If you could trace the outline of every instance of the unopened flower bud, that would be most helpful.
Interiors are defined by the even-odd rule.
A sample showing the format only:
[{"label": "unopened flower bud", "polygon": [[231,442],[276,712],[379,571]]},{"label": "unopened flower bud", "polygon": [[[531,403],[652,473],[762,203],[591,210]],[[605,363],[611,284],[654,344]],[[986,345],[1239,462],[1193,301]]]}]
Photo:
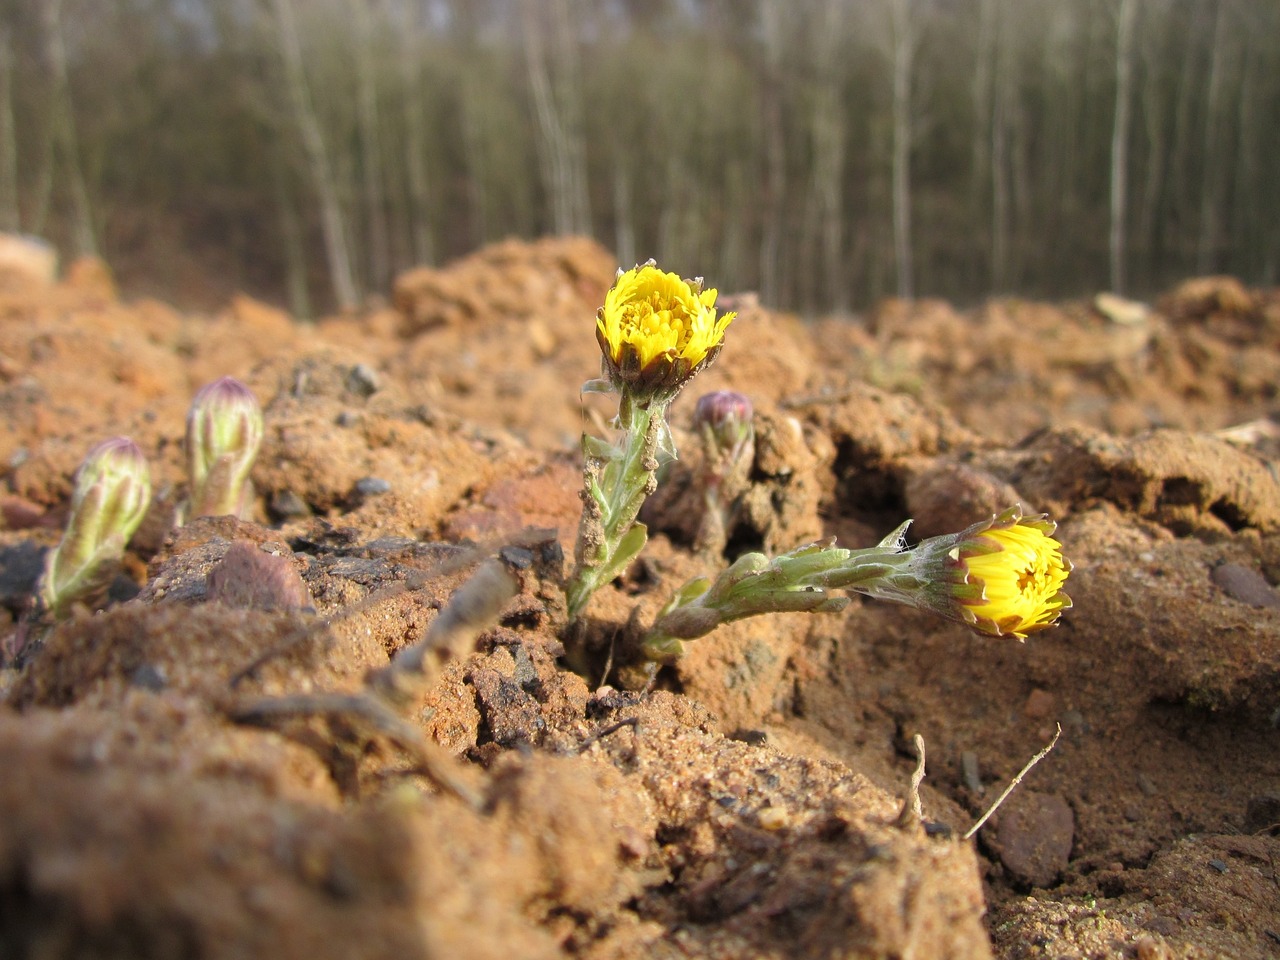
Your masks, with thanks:
[{"label": "unopened flower bud", "polygon": [[120,559],[129,540],[143,519],[150,501],[150,483],[148,466],[140,448],[129,438],[118,437],[101,442],[91,449],[76,474],[70,517],[62,541],[48,556],[41,585],[41,599],[57,619],[65,616],[71,604],[100,586],[105,564]]},{"label": "unopened flower bud", "polygon": [[233,515],[241,517],[247,512],[252,496],[249,474],[261,443],[264,429],[262,411],[252,392],[242,382],[230,377],[224,377],[198,390],[188,414],[186,439],[189,462],[190,498],[186,517]]},{"label": "unopened flower bud", "polygon": [[731,464],[740,461],[753,445],[754,434],[753,419],[753,407],[749,398],[735,391],[723,390],[703,395],[698,401],[694,413],[694,424],[707,440],[707,457],[725,461]]}]

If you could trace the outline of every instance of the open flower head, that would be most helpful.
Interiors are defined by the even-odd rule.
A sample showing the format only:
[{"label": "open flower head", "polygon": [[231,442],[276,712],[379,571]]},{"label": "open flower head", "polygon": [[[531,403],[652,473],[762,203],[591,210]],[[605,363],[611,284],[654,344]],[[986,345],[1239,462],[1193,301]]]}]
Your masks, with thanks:
[{"label": "open flower head", "polygon": [[1063,611],[1071,608],[1071,601],[1063,588],[1073,567],[1062,554],[1061,544],[1052,536],[1057,526],[1044,515],[1023,516],[1020,507],[1013,508],[987,522],[973,526],[959,536],[947,552],[949,591],[957,617],[983,633],[1025,639],[1027,634],[1054,625]]},{"label": "open flower head", "polygon": [[726,329],[737,314],[730,312],[718,317],[715,307],[717,289],[702,289],[702,279],[687,280],[659,269],[652,260],[627,271],[620,271],[597,316],[597,338],[602,350],[607,377],[620,392],[629,392],[638,402],[669,401],[691,377],[712,363],[722,347]]}]

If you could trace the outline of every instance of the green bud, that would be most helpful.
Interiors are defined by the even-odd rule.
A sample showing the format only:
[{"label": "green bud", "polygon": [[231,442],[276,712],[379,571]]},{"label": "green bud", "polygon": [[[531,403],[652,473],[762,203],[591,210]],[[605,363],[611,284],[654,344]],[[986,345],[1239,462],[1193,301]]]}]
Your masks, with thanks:
[{"label": "green bud", "polygon": [[140,448],[129,438],[117,437],[101,442],[91,449],[77,472],[67,527],[59,546],[48,554],[40,591],[41,600],[57,619],[65,617],[71,604],[101,586],[105,563],[120,560],[128,542],[145,515],[150,499],[150,483],[148,466]]},{"label": "green bud", "polygon": [[189,462],[190,499],[184,517],[233,515],[243,517],[253,496],[249,475],[262,440],[264,428],[262,411],[252,392],[242,382],[230,377],[224,377],[204,387],[196,394],[188,415],[186,439]]}]

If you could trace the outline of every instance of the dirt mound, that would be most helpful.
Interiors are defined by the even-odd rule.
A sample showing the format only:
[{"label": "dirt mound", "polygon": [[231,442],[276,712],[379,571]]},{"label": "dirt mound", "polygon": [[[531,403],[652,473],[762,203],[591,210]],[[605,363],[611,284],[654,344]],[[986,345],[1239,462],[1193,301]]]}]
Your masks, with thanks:
[{"label": "dirt mound", "polygon": [[[884,302],[863,321],[800,322],[723,291],[725,307],[740,310],[721,358],[672,408],[678,459],[646,509],[651,547],[568,628],[561,582],[579,511],[578,435],[605,408],[579,403],[578,386],[600,371],[592,319],[616,266],[597,245],[576,239],[504,243],[448,266],[400,277],[391,307],[305,325],[247,298],[210,317],[185,316],[158,302],[122,303],[100,265],[0,289],[0,406],[12,428],[0,441],[5,526],[0,529],[0,650],[22,653],[0,683],[0,956],[380,956],[782,957],[1273,956],[1279,937],[1280,482],[1276,478],[1279,296],[1218,277],[1189,281],[1146,310],[1113,298],[1060,306],[1001,299],[964,312],[940,302]],[[912,515],[920,536],[956,530],[1017,501],[1059,519],[1075,605],[1058,628],[1022,642],[985,638],[911,610],[857,599],[844,614],[746,619],[693,642],[648,695],[623,688],[644,676],[605,672],[681,584],[749,550],[781,551],[824,535],[866,546]],[[35,640],[18,622],[61,521],[76,463],[95,439],[129,432],[151,459],[158,500],[105,610],[82,613]],[[266,440],[254,471],[256,522],[209,518],[169,530],[184,480],[181,440],[186,406],[197,387],[225,373],[250,383],[266,411]],[[413,692],[404,729],[355,708],[372,672],[421,639],[482,556],[498,557],[520,588],[473,655],[448,662],[436,683]],[[718,554],[695,551],[704,509],[699,441],[688,426],[697,393],[726,386],[750,394],[759,414],[750,483]],[[959,838],[1060,724],[1061,740],[973,842]],[[919,733],[928,747],[922,821],[902,816]]]}]

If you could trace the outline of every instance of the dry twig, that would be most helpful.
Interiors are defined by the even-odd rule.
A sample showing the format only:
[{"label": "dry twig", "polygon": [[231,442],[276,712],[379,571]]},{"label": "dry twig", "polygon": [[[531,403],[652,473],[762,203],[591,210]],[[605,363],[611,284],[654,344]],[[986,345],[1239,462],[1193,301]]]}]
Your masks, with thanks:
[{"label": "dry twig", "polygon": [[979,819],[963,836],[967,840],[973,837],[1006,800],[1035,765],[1046,756],[1054,748],[1061,734],[1061,725],[1057,724],[1055,733],[1050,743],[1035,755],[1013,779],[1002,793]]}]

